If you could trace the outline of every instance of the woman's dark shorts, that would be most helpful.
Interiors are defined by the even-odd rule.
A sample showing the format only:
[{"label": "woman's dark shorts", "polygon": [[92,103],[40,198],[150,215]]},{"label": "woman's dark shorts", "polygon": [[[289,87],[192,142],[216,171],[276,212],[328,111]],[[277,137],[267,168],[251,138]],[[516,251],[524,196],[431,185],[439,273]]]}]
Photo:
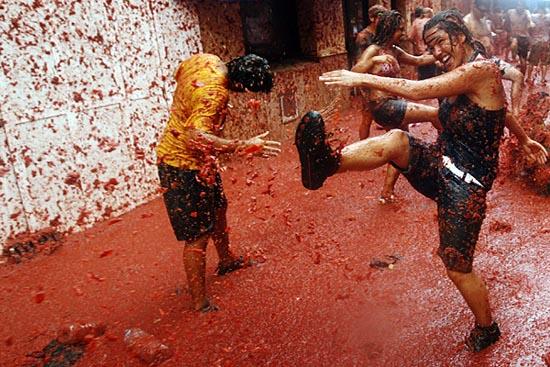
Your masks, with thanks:
[{"label": "woman's dark shorts", "polygon": [[217,210],[227,207],[227,200],[224,193],[220,175],[216,172],[215,183],[212,185],[206,185],[201,182],[198,176],[199,171],[176,168],[165,164],[159,164],[158,169],[160,181],[162,188],[166,190],[163,195],[165,204],[171,224],[177,240],[181,241],[192,242],[205,234],[211,233],[214,229],[217,218]]},{"label": "woman's dark shorts", "polygon": [[467,183],[456,176],[443,166],[441,153],[435,144],[427,144],[409,135],[409,165],[405,171],[392,162],[395,167],[399,169],[415,189],[426,197],[436,201],[438,209],[438,219],[440,243],[438,253],[448,270],[465,273],[471,272],[475,247],[486,211],[486,189],[473,183]]},{"label": "woman's dark shorts", "polygon": [[403,122],[407,107],[407,101],[403,99],[393,98],[389,98],[376,101],[369,101],[369,108],[375,120],[378,124],[386,129],[400,128]]}]

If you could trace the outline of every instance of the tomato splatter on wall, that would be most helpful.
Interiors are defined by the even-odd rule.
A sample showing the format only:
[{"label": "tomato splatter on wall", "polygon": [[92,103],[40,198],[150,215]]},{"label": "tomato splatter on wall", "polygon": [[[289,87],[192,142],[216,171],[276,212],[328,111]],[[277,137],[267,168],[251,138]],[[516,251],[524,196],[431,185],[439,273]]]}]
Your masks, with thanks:
[{"label": "tomato splatter on wall", "polygon": [[3,58],[1,67],[6,87],[0,90],[0,98],[3,102],[0,112],[0,172],[3,188],[0,193],[0,204],[4,213],[0,217],[0,250],[7,238],[25,232],[33,232],[53,224],[62,232],[90,225],[109,216],[118,215],[157,195],[154,146],[162,130],[174,85],[172,81],[173,70],[181,59],[202,50],[196,8],[186,2],[174,1],[151,2],[146,0],[127,2],[102,2],[69,0],[24,2],[9,0],[0,5],[5,30],[0,47]]}]

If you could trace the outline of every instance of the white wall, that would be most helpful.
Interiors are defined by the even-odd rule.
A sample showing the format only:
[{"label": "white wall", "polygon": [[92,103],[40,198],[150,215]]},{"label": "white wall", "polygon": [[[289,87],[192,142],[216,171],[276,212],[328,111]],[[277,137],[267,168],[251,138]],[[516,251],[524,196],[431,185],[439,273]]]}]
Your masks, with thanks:
[{"label": "white wall", "polygon": [[158,192],[154,145],[164,126],[173,89],[172,73],[181,59],[202,50],[197,14],[193,6],[182,0],[55,0],[3,0],[0,5],[0,250],[7,238],[28,231],[32,232],[51,226],[63,232],[85,228],[100,220],[121,214],[148,200]]}]

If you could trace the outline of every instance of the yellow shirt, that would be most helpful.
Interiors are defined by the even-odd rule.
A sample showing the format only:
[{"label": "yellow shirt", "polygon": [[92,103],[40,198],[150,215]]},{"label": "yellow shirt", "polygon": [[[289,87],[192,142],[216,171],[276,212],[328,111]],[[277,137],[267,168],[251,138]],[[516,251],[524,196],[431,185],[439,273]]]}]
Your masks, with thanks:
[{"label": "yellow shirt", "polygon": [[209,54],[199,54],[190,57],[181,63],[176,71],[175,76],[177,84],[172,103],[169,120],[157,148],[157,162],[180,168],[198,170],[205,161],[204,153],[190,146],[187,133],[188,129],[196,129],[211,134],[218,135],[223,128],[229,95],[227,75],[224,71],[222,62],[217,56]]}]

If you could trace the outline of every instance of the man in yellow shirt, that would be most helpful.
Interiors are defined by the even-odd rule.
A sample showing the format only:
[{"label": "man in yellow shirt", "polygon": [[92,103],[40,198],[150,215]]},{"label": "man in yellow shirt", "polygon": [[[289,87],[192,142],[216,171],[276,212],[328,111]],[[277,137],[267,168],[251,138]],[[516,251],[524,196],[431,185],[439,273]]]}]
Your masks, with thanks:
[{"label": "man in yellow shirt", "polygon": [[184,264],[194,309],[203,312],[214,311],[218,309],[206,296],[205,276],[206,248],[209,238],[213,240],[219,256],[218,275],[223,275],[246,265],[242,257],[236,257],[229,248],[226,215],[227,203],[218,169],[217,154],[243,152],[267,158],[280,153],[279,142],[264,140],[267,132],[247,140],[225,139],[220,136],[223,128],[230,90],[238,92],[269,92],[272,87],[272,77],[267,60],[252,54],[237,58],[226,64],[217,56],[209,54],[196,54],[180,63],[175,75],[177,84],[167,125],[157,148],[157,161],[161,185],[165,191],[163,195],[169,218],[177,240],[185,242]]}]

